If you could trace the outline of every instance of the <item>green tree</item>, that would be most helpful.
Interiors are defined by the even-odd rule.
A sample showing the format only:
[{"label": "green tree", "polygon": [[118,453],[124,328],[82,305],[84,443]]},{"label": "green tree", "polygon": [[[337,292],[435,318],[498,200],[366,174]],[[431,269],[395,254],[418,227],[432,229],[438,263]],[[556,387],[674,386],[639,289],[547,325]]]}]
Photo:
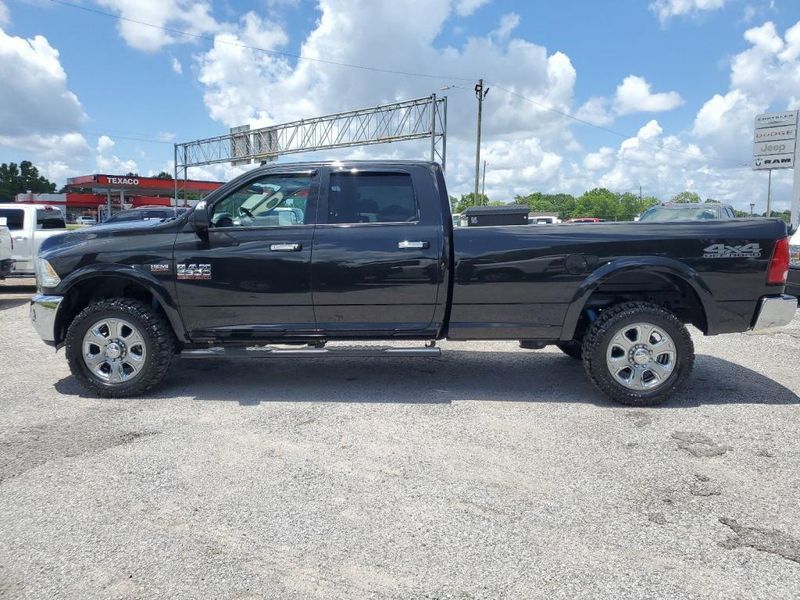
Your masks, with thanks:
[{"label": "green tree", "polygon": [[56,185],[43,176],[39,174],[38,169],[29,161],[25,160],[18,164],[14,163],[0,163],[0,201],[13,201],[16,194],[25,192],[40,193],[53,193],[56,189]]},{"label": "green tree", "polygon": [[[479,201],[476,205],[475,198],[475,194],[473,192],[466,194],[462,194],[453,211],[456,213],[460,213],[472,206],[481,205],[486,206],[489,201],[489,197],[483,194],[478,194],[478,199]],[[451,206],[452,204],[452,198],[451,200]]]},{"label": "green tree", "polygon": [[571,217],[578,203],[575,197],[569,194],[544,194],[540,192],[535,192],[526,196],[515,196],[514,203],[521,205],[527,205],[531,212],[556,213],[562,220]]},{"label": "green tree", "polygon": [[619,219],[621,212],[620,207],[620,203],[618,195],[604,188],[596,188],[586,192],[577,199],[577,205],[572,217],[593,217],[611,221]]},{"label": "green tree", "polygon": [[173,176],[169,173],[165,171],[161,171],[154,177],[158,179],[163,179],[172,180]]},{"label": "green tree", "polygon": [[717,200],[712,198],[707,198],[705,201],[705,203],[714,203],[718,204],[721,202]]},{"label": "green tree", "polygon": [[697,193],[688,191],[684,191],[672,197],[671,202],[676,203],[701,203],[702,201],[701,197]]}]

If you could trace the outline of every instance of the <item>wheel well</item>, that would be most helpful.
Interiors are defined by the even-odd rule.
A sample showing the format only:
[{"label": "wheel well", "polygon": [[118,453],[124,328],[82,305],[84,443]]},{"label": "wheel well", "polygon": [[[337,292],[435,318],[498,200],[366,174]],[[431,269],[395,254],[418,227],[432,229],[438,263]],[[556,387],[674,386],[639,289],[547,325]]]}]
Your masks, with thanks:
[{"label": "wheel well", "polygon": [[588,327],[598,314],[611,306],[628,301],[643,301],[658,305],[673,313],[684,323],[693,325],[705,333],[707,332],[707,320],[702,302],[690,284],[680,277],[659,273],[640,271],[629,271],[614,275],[602,283],[591,295],[585,304],[576,327],[574,338],[581,339]]},{"label": "wheel well", "polygon": [[76,315],[89,305],[100,300],[118,297],[133,298],[141,301],[164,313],[162,308],[157,298],[143,285],[124,277],[112,276],[90,278],[76,284],[68,292],[60,308],[56,324],[56,343],[61,344],[66,337],[66,331]]}]

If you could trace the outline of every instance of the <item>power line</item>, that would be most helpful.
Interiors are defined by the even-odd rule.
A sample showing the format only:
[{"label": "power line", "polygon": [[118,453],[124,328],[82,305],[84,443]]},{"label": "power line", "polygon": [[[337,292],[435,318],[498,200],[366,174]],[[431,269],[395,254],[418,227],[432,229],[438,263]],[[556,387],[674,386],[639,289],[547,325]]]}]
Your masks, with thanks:
[{"label": "power line", "polygon": [[300,61],[306,61],[374,72],[433,79],[467,81],[473,81],[474,78],[450,76],[396,70],[310,57],[283,51],[267,49],[252,45],[219,39],[209,35],[194,33],[176,28],[154,24],[90,7],[77,4],[63,0],[50,0],[50,2],[56,4],[107,17],[114,19],[160,30],[165,32],[211,42],[223,44],[281,57],[290,58]]},{"label": "power line", "polygon": [[[457,81],[474,81],[476,78],[438,74],[422,73],[390,69],[304,56],[294,53],[267,49],[252,45],[220,39],[209,35],[194,33],[176,28],[159,25],[127,17],[87,6],[77,4],[63,0],[49,0],[51,3],[114,19],[160,30],[169,33],[250,50],[276,56],[317,63],[374,72],[422,78]],[[639,143],[667,152],[698,158],[692,153],[667,147],[642,140],[634,135],[624,133],[585,120],[533,99],[501,85],[496,82],[491,82],[496,88],[533,104],[541,108],[580,123],[624,139],[636,138]],[[119,138],[137,141],[170,144],[160,140],[115,136]],[[749,164],[728,164],[725,168],[751,168]],[[719,163],[728,162],[721,159],[713,159]]]}]

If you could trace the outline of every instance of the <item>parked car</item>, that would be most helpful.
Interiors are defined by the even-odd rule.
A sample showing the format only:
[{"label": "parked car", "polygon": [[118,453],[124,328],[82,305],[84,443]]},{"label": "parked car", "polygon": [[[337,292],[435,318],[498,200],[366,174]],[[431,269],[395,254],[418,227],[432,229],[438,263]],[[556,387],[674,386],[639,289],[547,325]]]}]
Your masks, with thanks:
[{"label": "parked car", "polygon": [[96,224],[97,222],[94,217],[86,216],[78,216],[74,222],[79,225],[91,226]]},{"label": "parked car", "polygon": [[790,242],[790,265],[786,289],[786,293],[800,298],[800,229],[792,235]]},{"label": "parked car", "polygon": [[577,218],[572,218],[567,221],[569,223],[578,223],[582,224],[589,223],[600,223],[605,221],[599,218],[587,217],[579,217]]},{"label": "parked car", "polygon": [[3,279],[12,273],[14,265],[14,261],[12,257],[13,249],[13,239],[9,229],[6,225],[7,219],[0,216],[0,279]]},{"label": "parked car", "polygon": [[[374,162],[344,161],[332,163],[275,164],[256,168],[215,190],[190,213],[173,220],[112,224],[46,240],[39,258],[38,283],[42,292],[31,300],[31,320],[41,338],[50,345],[64,348],[74,378],[94,394],[117,397],[140,395],[163,379],[175,354],[191,358],[370,356],[438,356],[435,340],[519,340],[526,349],[554,344],[570,356],[581,359],[589,377],[600,391],[623,404],[644,405],[660,402],[688,379],[695,353],[686,324],[691,323],[706,335],[767,329],[787,324],[794,316],[798,299],[783,294],[790,257],[786,225],[778,219],[741,219],[715,222],[619,223],[532,228],[528,226],[453,227],[443,173],[439,164],[419,161]],[[328,340],[418,340],[427,344],[420,348],[324,347]],[[295,348],[265,346],[290,343]]]},{"label": "parked car", "polygon": [[639,222],[654,222],[697,220],[732,219],[736,218],[733,208],[729,205],[718,203],[667,203],[649,208],[639,217]]},{"label": "parked car", "polygon": [[13,239],[14,245],[12,257],[15,262],[13,276],[29,277],[34,275],[35,269],[35,259],[38,251],[44,240],[66,232],[66,224],[63,214],[59,208],[47,205],[14,204],[10,205],[0,205],[0,218],[5,218]]},{"label": "parked car", "polygon": [[159,220],[176,217],[184,214],[188,209],[180,207],[151,206],[153,207],[143,207],[121,211],[111,216],[103,224],[133,221]]}]

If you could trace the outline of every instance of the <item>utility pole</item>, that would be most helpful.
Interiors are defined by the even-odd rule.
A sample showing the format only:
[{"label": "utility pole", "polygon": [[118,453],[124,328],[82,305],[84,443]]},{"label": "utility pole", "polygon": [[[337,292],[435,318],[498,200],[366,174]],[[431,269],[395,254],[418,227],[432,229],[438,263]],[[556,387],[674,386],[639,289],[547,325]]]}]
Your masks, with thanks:
[{"label": "utility pole", "polygon": [[485,183],[486,167],[487,163],[484,159],[483,166],[482,182],[481,189],[481,196],[485,198]]},{"label": "utility pole", "polygon": [[754,211],[755,203],[751,202],[750,205],[750,214],[751,218],[754,214]]},{"label": "utility pole", "polygon": [[487,94],[488,94],[489,88],[484,89],[483,83],[483,79],[479,79],[479,81],[475,86],[475,93],[478,100],[477,134],[476,152],[475,175],[474,195],[475,205],[479,205],[479,198],[478,194],[480,171],[480,154],[481,134],[482,112],[482,107],[483,101]]},{"label": "utility pole", "polygon": [[642,187],[643,186],[639,185],[639,197],[640,203],[642,200]]}]

